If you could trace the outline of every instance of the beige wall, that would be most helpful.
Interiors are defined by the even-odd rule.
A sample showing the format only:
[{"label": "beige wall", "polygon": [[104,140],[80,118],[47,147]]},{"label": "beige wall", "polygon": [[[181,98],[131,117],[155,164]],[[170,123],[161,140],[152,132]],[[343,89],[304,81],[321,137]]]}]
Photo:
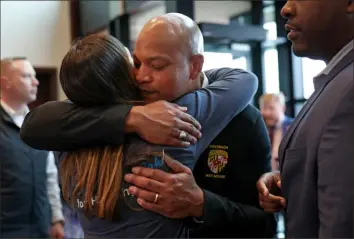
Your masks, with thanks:
[{"label": "beige wall", "polygon": [[[61,61],[68,50],[71,42],[70,30],[69,5],[69,1],[1,1],[1,58],[15,56],[26,56],[35,66],[42,67],[56,67],[59,72]],[[65,99],[66,97],[59,86],[59,99]]]}]

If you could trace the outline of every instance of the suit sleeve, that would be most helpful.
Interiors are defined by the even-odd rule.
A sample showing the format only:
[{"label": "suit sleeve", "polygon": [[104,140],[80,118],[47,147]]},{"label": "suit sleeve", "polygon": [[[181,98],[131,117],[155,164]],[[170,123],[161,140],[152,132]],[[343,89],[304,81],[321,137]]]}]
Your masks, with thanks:
[{"label": "suit sleeve", "polygon": [[242,174],[243,185],[235,185],[234,192],[228,192],[230,195],[227,199],[204,189],[204,214],[202,227],[211,228],[225,228],[225,230],[239,230],[241,234],[247,236],[251,235],[254,237],[270,237],[274,236],[276,225],[274,216],[265,212],[260,209],[258,201],[258,193],[256,187],[256,183],[261,175],[271,170],[270,159],[271,161],[271,150],[270,143],[266,127],[263,120],[260,115],[254,125],[254,132],[251,136],[251,147],[247,150],[250,152],[249,157],[250,162],[246,169],[240,165],[235,165],[243,168],[232,169],[233,173]]},{"label": "suit sleeve", "polygon": [[321,141],[318,152],[318,157],[317,161],[318,173],[317,185],[319,218],[320,227],[319,228],[319,238],[354,238],[354,186],[353,188],[354,177],[354,100],[353,84],[351,90],[349,86],[347,94],[343,93],[344,96],[338,106],[333,108],[335,110],[329,121],[326,125],[322,135]]},{"label": "suit sleeve", "polygon": [[104,145],[118,144],[123,143],[125,123],[125,118],[133,106],[127,105],[118,105],[103,107],[78,107],[68,101],[61,101],[57,102],[48,102],[34,109],[28,113],[21,129],[21,139],[30,146],[37,149],[52,151],[69,151],[79,148]]}]

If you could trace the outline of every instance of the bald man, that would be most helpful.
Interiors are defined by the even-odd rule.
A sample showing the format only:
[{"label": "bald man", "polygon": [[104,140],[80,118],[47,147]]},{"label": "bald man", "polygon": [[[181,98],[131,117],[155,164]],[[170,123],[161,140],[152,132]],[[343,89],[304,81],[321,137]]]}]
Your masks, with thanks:
[{"label": "bald man", "polygon": [[64,219],[63,215],[56,167],[53,154],[43,151],[36,150],[31,148],[20,139],[20,129],[26,114],[29,110],[26,105],[36,100],[38,83],[35,71],[29,61],[24,58],[9,58],[1,60],[1,73],[0,77],[1,83],[0,129],[0,153],[1,157],[0,164],[1,171],[0,202],[0,209],[1,213],[0,222],[0,236],[3,238],[31,238],[48,237],[50,231],[52,236],[59,238],[64,238],[63,226],[62,224]]},{"label": "bald man", "polygon": [[[259,209],[255,184],[261,174],[270,170],[270,145],[265,125],[259,112],[252,106],[247,106],[223,131],[200,157],[194,170],[195,179],[189,173],[190,169],[176,162],[173,174],[164,173],[164,178],[155,178],[154,175],[161,175],[158,171],[145,168],[138,168],[124,179],[136,186],[129,187],[129,193],[136,195],[141,206],[147,210],[150,210],[171,218],[184,218],[195,230],[192,236],[203,237],[261,237],[272,236],[271,225],[274,219]],[[219,77],[232,77],[239,80],[239,86],[233,94],[241,96],[248,83],[241,80],[249,73],[242,70],[224,68],[205,72],[201,72],[204,60],[203,55],[203,37],[196,23],[182,14],[170,13],[150,20],[144,27],[138,37],[134,54],[135,73],[137,83],[145,100],[154,104],[161,100],[174,101],[185,94],[207,86],[212,87],[215,80]],[[98,143],[101,145],[106,143],[113,144],[122,143],[120,136],[111,128],[118,126],[108,122],[138,122],[149,117],[134,116],[134,106],[126,118],[116,112],[113,116],[114,108],[106,109],[79,108],[64,102],[55,102],[38,108],[29,115],[22,135],[25,141],[35,147],[68,150]],[[142,121],[135,132],[151,143],[150,137],[159,134],[160,130],[156,129],[148,138],[139,131],[150,127],[149,122]],[[186,138],[194,138],[183,130],[176,134],[179,141],[183,142]],[[93,132],[107,132],[98,138]],[[237,107],[238,101],[229,102]],[[61,124],[64,120],[68,122],[65,127]],[[43,133],[38,134],[38,126]],[[75,141],[75,147],[69,143]],[[84,119],[79,115],[89,116]],[[85,126],[77,128],[79,124]],[[160,143],[167,145],[167,141]],[[52,127],[47,127],[49,122]]]},{"label": "bald man", "polygon": [[[196,68],[202,68],[204,60],[203,55],[203,37],[197,25],[190,19],[181,14],[168,14],[153,19],[144,26],[137,39],[133,57],[136,70],[136,78],[145,100],[152,101],[163,100],[172,101],[184,94],[200,88],[202,84],[200,77],[202,73],[200,69],[196,74],[191,74],[192,70]],[[157,70],[159,74],[153,73],[150,68]]]}]

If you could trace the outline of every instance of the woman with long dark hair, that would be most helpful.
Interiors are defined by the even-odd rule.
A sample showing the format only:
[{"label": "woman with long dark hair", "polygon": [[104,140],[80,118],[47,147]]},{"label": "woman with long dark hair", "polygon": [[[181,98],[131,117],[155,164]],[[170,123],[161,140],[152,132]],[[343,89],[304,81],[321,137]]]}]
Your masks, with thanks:
[{"label": "woman with long dark hair", "polygon": [[[161,147],[149,144],[134,135],[127,137],[124,144],[112,146],[101,146],[68,152],[61,163],[60,170],[63,194],[66,201],[79,211],[81,223],[86,237],[188,237],[188,228],[183,220],[172,220],[151,212],[143,210],[126,190],[127,186],[123,179],[123,175],[128,172],[132,166],[137,165],[166,169],[162,161],[167,157],[171,157],[192,168],[199,156],[213,139],[243,107],[230,106],[237,98],[233,92],[236,87],[235,81],[231,80],[226,74],[218,79],[216,85],[212,84],[208,87],[185,95],[178,99],[176,103],[189,106],[195,110],[187,112],[199,121],[203,128],[203,134],[209,137],[200,139],[196,144],[186,148]],[[60,81],[63,89],[69,100],[79,106],[99,106],[106,107],[110,105],[130,103],[135,104],[145,104],[134,81],[134,67],[130,60],[130,56],[125,47],[115,38],[109,35],[93,34],[75,42],[63,60],[60,72]],[[256,88],[256,77],[245,72],[247,80],[255,82],[252,87]],[[245,99],[250,94],[245,91]],[[243,108],[247,105],[246,101]]]}]

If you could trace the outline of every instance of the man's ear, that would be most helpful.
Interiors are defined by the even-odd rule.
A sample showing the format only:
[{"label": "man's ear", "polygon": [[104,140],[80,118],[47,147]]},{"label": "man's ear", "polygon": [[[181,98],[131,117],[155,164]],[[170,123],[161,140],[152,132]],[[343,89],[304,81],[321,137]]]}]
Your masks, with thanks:
[{"label": "man's ear", "polygon": [[282,108],[282,110],[285,114],[286,110],[286,105],[283,105]]},{"label": "man's ear", "polygon": [[192,57],[190,61],[190,78],[191,80],[195,80],[198,79],[199,74],[202,70],[204,62],[204,56],[202,54],[198,54],[193,56]]},{"label": "man's ear", "polygon": [[1,87],[3,87],[3,89],[10,89],[11,87],[11,83],[7,77],[3,76],[1,76],[0,79]]}]

